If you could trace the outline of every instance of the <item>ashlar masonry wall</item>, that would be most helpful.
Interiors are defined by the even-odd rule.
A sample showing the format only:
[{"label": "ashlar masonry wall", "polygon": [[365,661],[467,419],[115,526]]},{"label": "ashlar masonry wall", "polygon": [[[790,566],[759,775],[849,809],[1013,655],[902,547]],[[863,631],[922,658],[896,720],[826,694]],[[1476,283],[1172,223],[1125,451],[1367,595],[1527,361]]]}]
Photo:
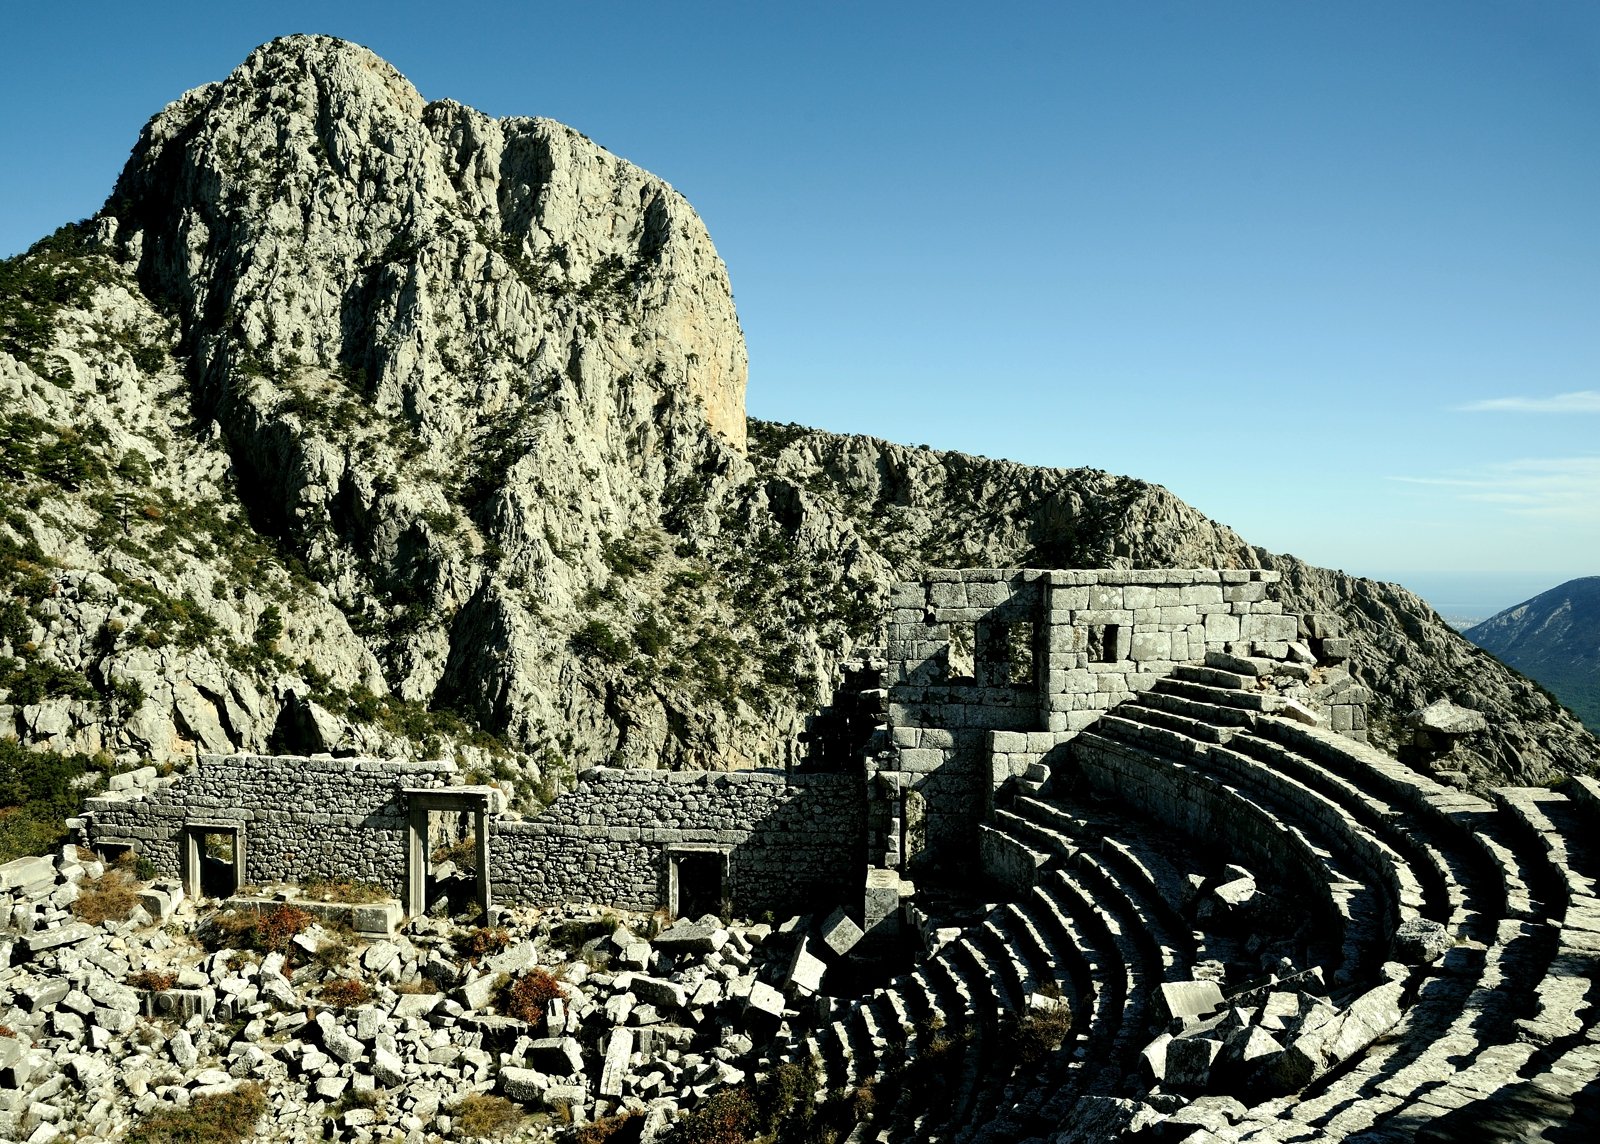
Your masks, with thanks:
[{"label": "ashlar masonry wall", "polygon": [[[890,754],[877,770],[874,793],[880,804],[870,845],[873,860],[892,866],[945,853],[970,854],[997,782],[1049,754],[1109,709],[1152,686],[1178,664],[1202,662],[1210,650],[1282,659],[1300,624],[1268,595],[1279,574],[1270,570],[1076,570],[978,569],[929,571],[923,581],[898,584],[891,589],[886,679],[889,694]],[[898,814],[882,814],[882,801],[898,802]]]},{"label": "ashlar masonry wall", "polygon": [[446,787],[458,779],[452,763],[294,756],[202,755],[191,769],[164,785],[118,797],[114,794],[86,800],[95,844],[135,844],[165,876],[181,877],[185,830],[192,826],[234,826],[243,838],[244,867],[237,872],[240,883],[297,882],[314,877],[371,881],[401,896],[407,875],[407,788]]},{"label": "ashlar masonry wall", "polygon": [[727,854],[727,894],[741,912],[793,912],[840,900],[842,891],[859,885],[864,867],[865,808],[860,774],[752,771],[671,773],[597,768],[581,774],[577,789],[560,797],[539,817],[523,821],[496,821],[491,842],[492,879],[498,897],[521,902],[594,901],[632,909],[652,909],[665,902],[670,856],[675,847],[713,849]]},{"label": "ashlar masonry wall", "polygon": [[[504,904],[547,905],[576,900],[644,910],[667,904],[672,855],[676,849],[725,854],[725,892],[742,912],[792,911],[840,901],[847,888],[858,888],[865,866],[865,812],[861,773],[659,772],[596,768],[534,819],[521,820],[490,809],[486,815],[491,895]],[[462,786],[452,763],[293,756],[211,756],[200,757],[192,769],[157,786],[90,799],[86,806],[87,831],[92,845],[135,845],[166,876],[181,877],[190,831],[210,828],[235,829],[242,841],[241,883],[301,882],[314,877],[371,881],[406,901],[412,792],[483,793],[484,788]]]}]

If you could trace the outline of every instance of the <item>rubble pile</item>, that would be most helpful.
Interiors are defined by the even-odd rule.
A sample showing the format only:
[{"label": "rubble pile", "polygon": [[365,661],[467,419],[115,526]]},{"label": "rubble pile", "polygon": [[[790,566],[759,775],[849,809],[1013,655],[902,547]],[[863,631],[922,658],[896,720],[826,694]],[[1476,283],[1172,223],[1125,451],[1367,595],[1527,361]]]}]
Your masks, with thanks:
[{"label": "rubble pile", "polygon": [[[712,915],[663,926],[663,917],[578,908],[511,911],[477,927],[421,917],[399,932],[368,941],[317,920],[286,891],[280,909],[258,915],[193,902],[173,883],[142,884],[68,844],[55,857],[23,858],[0,867],[7,927],[0,935],[0,1140],[121,1140],[143,1117],[252,1082],[264,1092],[275,1139],[427,1140],[461,1138],[452,1112],[469,1093],[504,1097],[529,1114],[524,1127],[557,1139],[573,1125],[626,1113],[642,1114],[645,1141],[655,1139],[679,1114],[720,1088],[753,1080],[773,1059],[774,1038],[786,1039],[816,979],[789,980],[810,924],[804,918],[773,925],[728,923]],[[124,919],[90,925],[73,906],[108,885],[126,885],[137,901]]]}]

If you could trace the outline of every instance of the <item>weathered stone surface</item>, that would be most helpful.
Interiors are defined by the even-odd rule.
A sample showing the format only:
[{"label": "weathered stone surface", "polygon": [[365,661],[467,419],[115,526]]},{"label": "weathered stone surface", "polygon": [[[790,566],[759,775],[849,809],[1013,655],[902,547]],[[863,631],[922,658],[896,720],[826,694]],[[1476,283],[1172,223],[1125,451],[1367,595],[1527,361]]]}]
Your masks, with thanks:
[{"label": "weathered stone surface", "polygon": [[1391,945],[1391,952],[1394,959],[1406,965],[1420,965],[1436,961],[1452,948],[1454,941],[1448,930],[1442,925],[1429,919],[1419,917],[1407,919],[1397,927]]}]

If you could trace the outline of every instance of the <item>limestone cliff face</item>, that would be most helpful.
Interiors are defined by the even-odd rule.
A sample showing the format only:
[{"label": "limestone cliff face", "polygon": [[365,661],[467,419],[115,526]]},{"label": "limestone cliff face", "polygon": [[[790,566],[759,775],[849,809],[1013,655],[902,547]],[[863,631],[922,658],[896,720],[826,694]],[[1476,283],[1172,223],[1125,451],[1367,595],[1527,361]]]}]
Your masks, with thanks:
[{"label": "limestone cliff face", "polygon": [[1049,470],[756,422],[743,417],[745,355],[725,271],[695,213],[671,188],[555,122],[490,118],[452,102],[426,103],[395,70],[360,47],[321,37],[289,37],[261,48],[225,80],[189,93],[151,120],[101,215],[0,266],[0,724],[35,744],[160,759],[269,746],[419,755],[446,751],[502,775],[527,799],[584,765],[739,767],[799,758],[806,718],[826,703],[841,660],[874,641],[886,585],[926,566],[1282,566],[1296,603],[1350,619],[1362,678],[1397,712],[1443,697],[1492,714],[1483,772],[1537,778],[1553,767],[1590,768],[1595,742],[1521,678],[1471,649],[1410,594],[1268,556],[1153,485],[1088,469]]}]

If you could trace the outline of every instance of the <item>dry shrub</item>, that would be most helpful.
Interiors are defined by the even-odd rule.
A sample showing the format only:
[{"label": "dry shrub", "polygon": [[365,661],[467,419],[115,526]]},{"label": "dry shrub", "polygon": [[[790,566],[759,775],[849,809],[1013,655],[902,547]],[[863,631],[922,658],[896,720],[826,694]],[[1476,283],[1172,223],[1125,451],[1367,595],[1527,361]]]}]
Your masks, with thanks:
[{"label": "dry shrub", "polygon": [[460,954],[475,960],[481,957],[501,952],[509,946],[511,939],[510,933],[503,928],[478,926],[457,937],[455,943]]},{"label": "dry shrub", "polygon": [[112,868],[98,878],[79,883],[79,896],[72,904],[72,912],[90,925],[99,925],[109,921],[122,921],[127,919],[138,905],[139,886],[131,873],[124,869]]},{"label": "dry shrub", "polygon": [[686,1117],[676,1122],[667,1138],[671,1144],[746,1144],[750,1134],[757,1129],[757,1105],[749,1092],[742,1088],[718,1090]]},{"label": "dry shrub", "polygon": [[253,947],[260,918],[255,913],[245,910],[231,909],[212,914],[201,927],[198,935],[204,947],[214,952],[226,949],[241,949]]},{"label": "dry shrub", "polygon": [[129,1144],[233,1144],[254,1137],[256,1123],[267,1110],[267,1100],[261,1088],[253,1082],[246,1082],[227,1092],[196,1096],[187,1107],[159,1107],[141,1120],[127,1137]]},{"label": "dry shrub", "polygon": [[462,1134],[472,1138],[500,1137],[519,1124],[523,1117],[522,1109],[506,1098],[477,1093],[471,1093],[449,1108],[456,1128]]},{"label": "dry shrub", "polygon": [[301,889],[306,896],[322,900],[353,904],[360,904],[386,900],[390,896],[383,887],[375,883],[357,880],[335,880],[323,878],[310,878],[302,884]]},{"label": "dry shrub", "polygon": [[281,905],[261,916],[255,930],[254,946],[264,952],[284,952],[293,938],[310,927],[315,919],[309,912],[291,905]]},{"label": "dry shrub", "polygon": [[11,1038],[16,1039],[18,1036],[15,1030],[8,1026],[0,1024],[0,1037]]},{"label": "dry shrub", "polygon": [[1061,1047],[1072,1029],[1072,1015],[1067,1005],[1062,1004],[1055,1008],[1030,1011],[1014,1022],[1013,1037],[1019,1059],[1026,1064],[1037,1064]]},{"label": "dry shrub", "polygon": [[562,986],[551,974],[541,968],[533,968],[508,986],[502,998],[501,1009],[503,1013],[537,1026],[544,1021],[548,1003],[565,995]]},{"label": "dry shrub", "polygon": [[353,955],[353,949],[343,940],[330,940],[320,943],[312,957],[313,962],[324,970],[334,970],[344,968],[350,961]]},{"label": "dry shrub", "polygon": [[176,984],[178,979],[176,974],[166,972],[150,970],[142,970],[130,975],[127,980],[128,984],[135,988],[158,992],[172,989]]},{"label": "dry shrub", "polygon": [[346,1008],[362,1004],[370,1000],[372,993],[365,983],[355,979],[339,978],[322,985],[320,995],[323,1001],[337,1008]]},{"label": "dry shrub", "polygon": [[600,1119],[581,1126],[576,1131],[573,1137],[574,1144],[638,1144],[644,1124],[644,1113],[635,1111]]}]

